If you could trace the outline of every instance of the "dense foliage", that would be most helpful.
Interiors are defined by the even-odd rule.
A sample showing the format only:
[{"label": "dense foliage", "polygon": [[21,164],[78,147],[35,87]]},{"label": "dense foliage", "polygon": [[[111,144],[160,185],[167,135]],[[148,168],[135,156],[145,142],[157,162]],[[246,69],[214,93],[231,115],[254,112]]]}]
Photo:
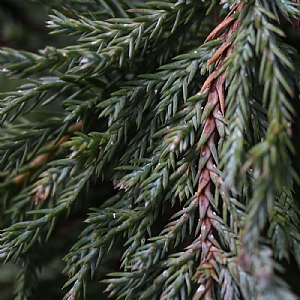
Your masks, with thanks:
[{"label": "dense foliage", "polygon": [[38,52],[2,47],[0,53],[1,71],[23,83],[16,89],[1,93],[0,108],[1,132],[0,152],[1,236],[0,260],[8,267],[15,264],[19,273],[15,280],[15,299],[34,299],[42,284],[43,272],[55,274],[49,280],[58,289],[64,287],[64,299],[103,299],[103,293],[117,299],[297,299],[281,275],[291,258],[300,266],[300,211],[294,191],[299,183],[296,161],[298,151],[292,131],[297,127],[296,112],[299,106],[300,60],[297,42],[300,13],[298,1],[272,0],[225,1],[173,0],[146,2],[138,0],[114,1],[38,0],[54,9],[46,25],[52,34],[62,35],[70,43],[63,47],[48,46]]}]

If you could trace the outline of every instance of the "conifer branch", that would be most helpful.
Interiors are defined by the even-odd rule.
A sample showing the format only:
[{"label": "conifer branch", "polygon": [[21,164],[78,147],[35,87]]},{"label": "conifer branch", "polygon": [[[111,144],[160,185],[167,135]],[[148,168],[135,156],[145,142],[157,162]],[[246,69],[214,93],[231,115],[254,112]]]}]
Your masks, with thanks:
[{"label": "conifer branch", "polygon": [[[64,241],[64,266],[61,271],[68,277],[64,299],[89,298],[89,281],[94,280],[104,283],[109,296],[118,299],[294,299],[294,295],[280,277],[282,260],[289,261],[292,254],[300,267],[299,209],[292,192],[298,179],[291,157],[296,151],[292,137],[292,128],[297,108],[295,101],[299,95],[299,55],[284,38],[300,16],[298,1],[161,1],[81,1],[71,0],[61,8],[61,0],[52,0],[51,5],[56,9],[47,25],[54,34],[64,33],[79,38],[64,48],[47,47],[38,54],[7,48],[0,49],[2,71],[25,82],[18,91],[1,93],[0,106],[1,206],[4,212],[1,234],[0,257],[2,263],[12,262],[20,266],[19,276],[16,280],[16,299],[30,299],[39,283],[39,267],[45,266],[49,242],[54,243],[66,217],[70,223],[80,215],[78,228],[74,231],[70,246]],[[120,270],[102,271],[109,256],[115,256]],[[54,111],[46,111],[50,104]],[[112,187],[105,186],[108,180]]]},{"label": "conifer branch", "polygon": [[[217,71],[222,68],[226,57],[233,51],[231,45],[230,39],[240,25],[240,21],[231,17],[232,12],[236,10],[239,12],[243,6],[241,4],[234,7],[224,20],[208,37],[208,40],[221,31],[225,31],[222,37],[223,41],[222,45],[215,53],[210,60],[209,65],[214,63],[214,70],[207,79],[199,93],[200,95],[204,90],[208,89],[208,96],[206,105],[204,109],[203,128],[202,134],[198,145],[201,157],[200,160],[201,164],[197,195],[199,203],[199,211],[200,217],[198,226],[201,228],[201,234],[199,240],[202,249],[199,268],[193,278],[198,280],[199,286],[192,300],[197,300],[203,298],[213,298],[214,281],[219,281],[218,276],[222,267],[218,265],[222,262],[222,256],[226,255],[222,247],[217,241],[213,233],[213,228],[219,220],[214,218],[216,212],[211,203],[212,196],[212,185],[221,180],[220,176],[220,172],[217,168],[219,161],[217,154],[217,146],[215,142],[218,134],[220,140],[219,145],[224,139],[223,119],[221,116],[225,114],[225,91],[223,74]],[[230,289],[238,289],[233,281],[233,285],[229,285],[224,287],[222,296],[234,293]]]}]

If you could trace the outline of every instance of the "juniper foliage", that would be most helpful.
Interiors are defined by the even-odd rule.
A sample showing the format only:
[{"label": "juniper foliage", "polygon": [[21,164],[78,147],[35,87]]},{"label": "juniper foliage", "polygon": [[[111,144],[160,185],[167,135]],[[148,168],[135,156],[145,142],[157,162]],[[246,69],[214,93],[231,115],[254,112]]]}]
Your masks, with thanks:
[{"label": "juniper foliage", "polygon": [[[48,263],[47,247],[53,245],[59,231],[64,232],[67,218],[73,227],[74,215],[83,209],[86,220],[75,227],[82,232],[59,250],[65,264],[63,272],[68,278],[64,286],[65,300],[88,298],[89,285],[111,253],[120,248],[120,270],[105,275],[106,292],[115,299],[297,299],[280,275],[283,270],[282,262],[294,257],[300,267],[299,207],[293,189],[299,180],[292,158],[296,153],[292,132],[300,86],[299,52],[289,44],[287,36],[292,32],[296,35],[300,16],[299,1],[259,0],[238,1],[230,0],[215,1],[177,0],[145,2],[140,0],[68,1],[39,1],[55,8],[47,24],[52,34],[66,34],[76,37],[77,42],[62,48],[48,47],[36,53],[8,48],[0,49],[1,70],[13,78],[23,79],[24,84],[17,90],[1,93],[0,111],[1,121],[1,241],[0,256],[3,263],[13,262],[21,267],[15,286],[15,299],[32,299],[39,282],[39,270]],[[108,197],[100,180],[113,184],[114,190]]]}]

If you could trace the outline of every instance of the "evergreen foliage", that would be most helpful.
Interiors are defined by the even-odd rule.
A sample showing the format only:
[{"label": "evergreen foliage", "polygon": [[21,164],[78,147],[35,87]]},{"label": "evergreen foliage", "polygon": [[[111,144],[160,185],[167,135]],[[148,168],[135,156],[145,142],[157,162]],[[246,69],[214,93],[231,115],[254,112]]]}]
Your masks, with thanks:
[{"label": "evergreen foliage", "polygon": [[[52,34],[63,34],[75,37],[77,41],[61,48],[48,46],[36,53],[4,47],[0,50],[1,71],[24,82],[17,90],[1,93],[0,109],[1,199],[1,238],[0,259],[4,264],[13,263],[20,266],[15,285],[15,299],[33,299],[40,280],[40,272],[53,257],[63,257],[64,269],[60,270],[68,277],[64,285],[65,300],[89,298],[89,288],[112,254],[120,261],[120,269],[108,272],[102,280],[109,295],[115,299],[193,299],[297,299],[281,276],[283,262],[294,258],[300,267],[300,213],[294,189],[299,181],[293,158],[297,153],[292,135],[300,89],[300,64],[299,49],[292,47],[289,41],[291,34],[296,35],[300,16],[299,1],[271,0],[223,1],[175,0],[145,2],[138,0],[115,1],[39,0],[54,9],[47,24]],[[61,246],[55,245],[58,235],[63,235],[65,239]],[[98,299],[102,299],[103,284],[99,284]],[[114,187],[108,192],[107,184]]]}]

